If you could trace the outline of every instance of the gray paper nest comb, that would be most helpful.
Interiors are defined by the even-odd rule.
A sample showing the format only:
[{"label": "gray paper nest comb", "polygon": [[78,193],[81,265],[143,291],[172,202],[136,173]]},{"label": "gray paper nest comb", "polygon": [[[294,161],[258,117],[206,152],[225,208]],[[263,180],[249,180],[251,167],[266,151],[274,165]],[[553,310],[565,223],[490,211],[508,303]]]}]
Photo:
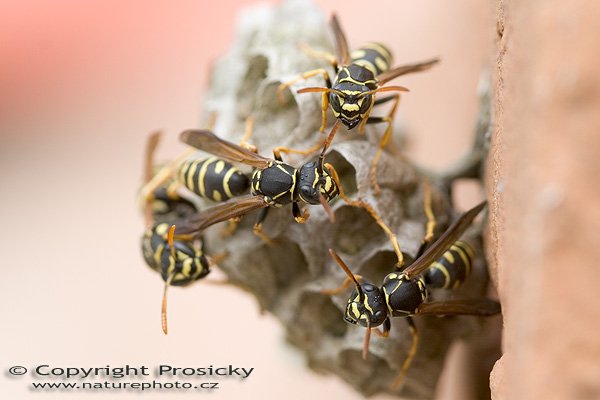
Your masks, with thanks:
[{"label": "gray paper nest comb", "polygon": [[[393,318],[390,338],[372,338],[368,361],[361,358],[365,328],[347,324],[343,319],[345,304],[351,289],[337,296],[321,295],[320,290],[339,286],[346,277],[328,254],[328,248],[335,249],[354,272],[377,284],[391,271],[396,260],[390,241],[366,211],[347,205],[340,199],[332,203],[336,221],[332,224],[320,206],[309,206],[310,218],[303,226],[294,222],[289,207],[271,210],[265,224],[265,232],[277,242],[270,247],[251,233],[254,214],[244,218],[236,232],[223,240],[221,236],[222,225],[208,229],[205,236],[207,253],[229,252],[229,256],[218,264],[232,282],[256,296],[261,308],[275,315],[286,328],[288,340],[305,353],[310,367],[318,371],[337,374],[365,395],[390,391],[389,387],[406,356],[411,338],[406,324],[401,318]],[[255,118],[254,133],[250,141],[266,156],[276,145],[306,150],[320,139],[320,95],[296,94],[296,88],[323,85],[319,78],[312,78],[293,87],[285,105],[278,104],[276,93],[279,84],[305,71],[327,65],[322,60],[312,59],[297,48],[301,41],[313,47],[332,51],[325,17],[304,1],[290,1],[277,8],[256,8],[243,14],[230,54],[215,63],[205,109],[218,114],[215,132],[224,139],[237,143],[244,131],[244,120],[251,114]],[[397,235],[402,249],[409,258],[416,253],[424,233],[426,220],[423,210],[423,173],[407,161],[385,152],[380,161],[378,179],[383,192],[373,197],[369,182],[369,166],[377,148],[375,142],[384,130],[376,125],[367,129],[367,136],[375,136],[372,142],[355,132],[338,131],[326,160],[333,164],[341,175],[342,185],[352,199],[360,198],[370,203]],[[454,338],[473,334],[479,327],[479,320],[471,317],[438,318],[434,317],[416,317],[420,335],[420,345],[402,390],[403,395],[420,398],[432,398],[447,349]],[[433,209],[438,222],[436,233],[442,232],[450,222],[452,210],[447,189],[441,181],[429,176],[433,189]],[[488,282],[482,259],[477,259],[472,277],[453,296],[482,297]],[[298,157],[284,155],[284,161],[296,166],[305,161]],[[433,293],[438,300],[447,294]]]}]

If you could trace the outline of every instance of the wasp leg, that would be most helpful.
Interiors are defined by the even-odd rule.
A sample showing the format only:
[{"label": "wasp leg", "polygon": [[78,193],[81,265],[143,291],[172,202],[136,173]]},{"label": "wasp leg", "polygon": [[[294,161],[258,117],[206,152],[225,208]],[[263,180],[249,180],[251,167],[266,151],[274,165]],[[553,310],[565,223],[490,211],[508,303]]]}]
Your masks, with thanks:
[{"label": "wasp leg", "polygon": [[267,216],[269,208],[267,207],[260,210],[257,219],[253,228],[253,233],[263,240],[266,244],[271,245],[275,242],[272,239],[262,231],[262,227],[263,223]]},{"label": "wasp leg", "polygon": [[297,202],[293,202],[292,205],[292,211],[294,218],[297,222],[302,224],[306,222],[308,219],[310,215],[306,207],[301,211],[299,206]]},{"label": "wasp leg", "polygon": [[[161,132],[155,132],[149,138],[146,151],[146,162],[145,183],[140,192],[138,200],[141,207],[145,211],[146,216],[148,216],[148,205],[152,200],[153,193],[174,174],[175,170],[180,163],[198,150],[194,149],[188,149],[159,169],[157,173],[152,176],[153,159],[156,148],[160,139]],[[208,117],[207,128],[212,131],[217,117],[217,112],[211,112]]]},{"label": "wasp leg", "polygon": [[363,200],[352,200],[346,195],[342,187],[336,169],[329,163],[325,163],[324,166],[326,168],[338,187],[339,195],[348,205],[365,209],[382,229],[386,234],[392,244],[398,260],[396,266],[397,269],[401,269],[404,265],[404,257],[400,247],[396,236],[370,204]]},{"label": "wasp leg", "polygon": [[[154,172],[154,155],[160,141],[161,134],[160,130],[155,132],[151,133],[147,140],[145,153],[144,174],[144,178],[143,182],[145,186],[152,179]],[[144,195],[140,194],[138,199],[138,203],[143,211],[146,224],[147,227],[151,227],[154,222],[154,216],[150,205],[153,199],[153,193],[151,192]]]},{"label": "wasp leg", "polygon": [[[324,79],[326,84],[326,88],[331,88],[332,84],[328,73],[324,68],[320,68],[314,70],[308,71],[298,77],[294,79],[280,84],[278,88],[276,93],[280,104],[284,104],[283,91],[295,83],[301,80],[307,79],[314,76],[318,75],[322,75]],[[324,132],[326,125],[326,112],[328,108],[329,104],[328,91],[325,90],[319,90],[322,91],[322,124],[320,128],[320,132]]]},{"label": "wasp leg", "polygon": [[237,217],[231,219],[227,221],[227,225],[220,233],[221,238],[226,238],[232,235],[237,229],[241,220],[241,217]]},{"label": "wasp leg", "polygon": [[373,328],[373,330],[377,336],[384,338],[388,338],[391,327],[391,322],[389,318],[386,318],[383,325],[382,331],[381,331],[377,328]]},{"label": "wasp leg", "polygon": [[423,184],[423,192],[424,212],[427,218],[426,231],[425,235],[423,239],[423,244],[426,246],[433,240],[435,227],[436,227],[436,219],[432,209],[432,196],[431,183],[426,179]]},{"label": "wasp leg", "polygon": [[376,118],[374,117],[369,117],[369,116],[374,105],[374,102],[368,109],[365,114],[365,116],[361,121],[358,126],[358,133],[360,134],[364,134],[365,130],[365,126],[367,122],[368,124],[369,119]]},{"label": "wasp leg", "polygon": [[377,106],[383,104],[392,100],[397,100],[396,97],[400,95],[396,94],[394,95],[386,96],[375,99],[373,106]]},{"label": "wasp leg", "polygon": [[151,226],[154,222],[153,211],[151,208],[151,204],[154,198],[154,193],[157,188],[169,179],[173,172],[173,169],[162,171],[162,169],[155,173],[154,168],[154,158],[156,150],[159,144],[162,133],[159,130],[150,134],[147,140],[145,153],[143,185],[138,195],[138,203],[141,210],[143,209],[145,221],[147,226]]},{"label": "wasp leg", "polygon": [[[353,281],[351,278],[347,277],[344,281],[339,287],[331,289],[324,289],[320,290],[321,295],[322,294],[329,295],[335,295],[339,294],[345,290]],[[360,281],[364,278],[360,275],[354,274],[355,278]]]},{"label": "wasp leg", "polygon": [[210,267],[214,267],[218,266],[218,263],[222,261],[229,256],[229,252],[225,251],[219,253],[211,255],[208,259],[209,265]]},{"label": "wasp leg", "polygon": [[279,101],[283,104],[285,100],[283,97],[283,91],[297,82],[301,80],[304,80],[318,75],[322,75],[326,83],[326,88],[331,88],[331,81],[328,72],[323,68],[317,68],[319,69],[310,70],[291,80],[280,84],[276,91]]},{"label": "wasp leg", "polygon": [[378,105],[383,104],[391,100],[397,100],[398,95],[390,95],[392,96],[387,96],[375,99],[373,103],[369,108],[366,113],[366,117],[362,119],[358,127],[358,130],[359,134],[364,134],[365,125],[368,123],[373,123],[373,119],[378,117],[369,117],[372,108]]},{"label": "wasp leg", "polygon": [[[210,257],[207,256],[208,263],[210,268],[218,267],[218,263],[222,261],[229,256],[229,251],[224,251],[219,253],[211,255]],[[215,285],[228,285],[231,283],[228,279],[224,279],[216,280],[207,279],[203,281],[208,284]]]},{"label": "wasp leg", "polygon": [[142,188],[140,192],[139,200],[143,208],[152,198],[153,192],[168,180],[173,174],[178,165],[196,151],[195,149],[188,149],[159,169],[159,170]]},{"label": "wasp leg", "polygon": [[240,147],[244,148],[254,153],[258,153],[258,150],[256,146],[251,144],[248,142],[253,133],[254,121],[254,116],[249,116],[246,120],[245,131],[239,143]]},{"label": "wasp leg", "polygon": [[221,286],[233,284],[227,279],[214,280],[212,279],[205,279],[203,282],[203,284],[208,284],[218,286],[216,285]]},{"label": "wasp leg", "polygon": [[407,322],[409,325],[409,329],[412,336],[412,342],[410,347],[406,358],[403,363],[399,374],[389,387],[392,389],[398,389],[402,384],[406,376],[408,370],[416,353],[418,345],[419,339],[417,329],[415,324],[411,317],[406,317]]},{"label": "wasp leg", "polygon": [[381,194],[381,189],[377,181],[377,166],[383,150],[391,137],[392,132],[394,115],[400,100],[400,95],[396,94],[382,99],[382,102],[392,100],[394,100],[394,104],[387,117],[367,117],[366,123],[370,124],[379,123],[387,123],[388,125],[380,141],[376,154],[371,163],[370,174],[371,184],[375,195]]},{"label": "wasp leg", "polygon": [[214,128],[214,126],[218,117],[218,113],[217,111],[213,111],[209,113],[207,120],[206,127],[207,129],[212,131]]},{"label": "wasp leg", "polygon": [[326,51],[318,50],[314,49],[306,43],[303,42],[298,45],[301,51],[302,51],[310,57],[313,58],[318,58],[323,59],[330,63],[334,70],[337,70],[338,66],[337,59],[333,54]]},{"label": "wasp leg", "polygon": [[[424,212],[426,216],[427,220],[426,227],[426,232],[422,240],[422,242],[414,258],[415,260],[419,258],[425,251],[433,239],[434,230],[436,225],[436,221],[435,216],[432,209],[432,198],[431,185],[429,181],[425,180],[423,184],[423,194]],[[400,268],[395,270],[398,271],[403,268]]]},{"label": "wasp leg", "polygon": [[326,142],[327,141],[323,140],[315,145],[305,150],[301,150],[282,146],[275,147],[273,151],[275,159],[281,161],[281,153],[290,154],[296,154],[300,155],[307,156],[318,151],[322,149]]}]

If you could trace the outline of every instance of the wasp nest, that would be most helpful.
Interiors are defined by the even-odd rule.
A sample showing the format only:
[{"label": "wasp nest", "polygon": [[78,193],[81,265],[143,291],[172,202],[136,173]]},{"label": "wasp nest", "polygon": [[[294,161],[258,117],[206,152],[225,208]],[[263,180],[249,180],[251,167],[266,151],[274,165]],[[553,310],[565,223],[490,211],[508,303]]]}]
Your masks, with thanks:
[{"label": "wasp nest", "polygon": [[[255,214],[245,216],[237,230],[230,237],[222,238],[223,226],[212,227],[205,232],[206,249],[210,253],[228,252],[228,257],[218,263],[231,282],[254,294],[262,308],[276,316],[286,328],[288,340],[306,353],[309,366],[316,371],[337,374],[365,395],[381,392],[398,393],[389,388],[406,357],[411,341],[407,323],[401,318],[393,318],[390,338],[372,338],[368,361],[361,358],[365,328],[347,324],[343,319],[345,307],[351,288],[336,296],[322,294],[320,290],[338,287],[347,277],[327,253],[329,248],[335,249],[355,273],[376,284],[381,284],[385,275],[392,271],[396,261],[391,242],[365,209],[352,207],[339,198],[331,204],[336,218],[333,224],[320,206],[309,206],[310,218],[305,224],[294,223],[289,206],[270,210],[263,231],[275,241],[269,246],[251,232]],[[241,16],[236,40],[229,54],[217,62],[213,72],[205,109],[218,115],[215,132],[227,140],[238,142],[243,134],[245,119],[252,114],[254,120],[254,132],[250,141],[267,157],[276,145],[306,150],[325,138],[319,131],[321,120],[321,94],[295,94],[298,87],[324,85],[320,77],[311,78],[292,87],[283,104],[278,101],[276,91],[278,85],[308,70],[328,66],[326,61],[309,57],[297,45],[303,43],[320,50],[332,51],[325,16],[303,1],[288,1],[278,8],[263,7],[250,10]],[[352,198],[368,201],[397,236],[408,261],[415,255],[424,234],[426,220],[423,208],[423,188],[426,180],[432,184],[433,212],[437,218],[437,235],[447,227],[451,219],[452,210],[445,181],[426,176],[416,167],[401,157],[384,153],[379,163],[378,180],[381,187],[381,194],[374,197],[369,180],[369,168],[384,126],[368,126],[366,136],[340,129],[325,159],[338,170],[344,191]],[[472,317],[416,317],[420,338],[420,345],[402,390],[403,395],[419,398],[431,398],[446,352],[453,339],[471,334],[477,330],[480,321]],[[472,277],[453,296],[481,297],[486,284],[485,269],[478,258]],[[297,167],[307,160],[295,155],[284,156],[284,160]],[[434,292],[432,297],[439,299],[447,294]],[[475,250],[481,250],[476,239]],[[334,119],[329,113],[330,126]]]}]

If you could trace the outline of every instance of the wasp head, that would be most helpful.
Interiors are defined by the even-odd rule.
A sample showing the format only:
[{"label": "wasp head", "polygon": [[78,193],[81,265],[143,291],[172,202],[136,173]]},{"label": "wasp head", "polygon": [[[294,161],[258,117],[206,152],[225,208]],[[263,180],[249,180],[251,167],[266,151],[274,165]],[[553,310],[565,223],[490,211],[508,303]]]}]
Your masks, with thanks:
[{"label": "wasp head", "polygon": [[[330,104],[335,116],[350,130],[367,118],[374,102],[374,98],[372,94],[368,94],[362,90],[358,91],[350,90],[341,90],[330,93],[329,98]],[[364,89],[369,89],[365,87]]]},{"label": "wasp head", "polygon": [[301,200],[309,204],[315,205],[320,204],[320,194],[328,202],[334,199],[339,194],[339,190],[335,182],[332,178],[320,165],[320,161],[315,161],[304,164],[299,170],[298,193]]},{"label": "wasp head", "polygon": [[[362,293],[355,289],[352,293],[346,305],[345,320],[350,323],[360,325],[364,327],[375,327],[380,325],[387,319],[388,311],[382,291],[375,285],[368,283],[362,283],[360,286]],[[366,323],[368,319],[369,324]]]}]

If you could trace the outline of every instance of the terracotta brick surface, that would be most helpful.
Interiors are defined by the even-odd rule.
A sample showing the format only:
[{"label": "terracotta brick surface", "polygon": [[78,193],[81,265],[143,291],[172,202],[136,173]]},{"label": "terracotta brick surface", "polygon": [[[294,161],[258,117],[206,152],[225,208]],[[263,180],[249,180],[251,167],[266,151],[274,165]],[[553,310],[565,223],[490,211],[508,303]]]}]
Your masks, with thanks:
[{"label": "terracotta brick surface", "polygon": [[496,130],[489,162],[488,182],[491,216],[489,236],[489,254],[503,307],[504,319],[504,357],[496,364],[491,381],[493,399],[600,399],[600,336],[599,301],[596,294],[600,288],[600,271],[596,261],[600,256],[600,190],[598,174],[600,167],[600,26],[600,3],[593,1],[526,1],[506,0],[497,2]]}]

